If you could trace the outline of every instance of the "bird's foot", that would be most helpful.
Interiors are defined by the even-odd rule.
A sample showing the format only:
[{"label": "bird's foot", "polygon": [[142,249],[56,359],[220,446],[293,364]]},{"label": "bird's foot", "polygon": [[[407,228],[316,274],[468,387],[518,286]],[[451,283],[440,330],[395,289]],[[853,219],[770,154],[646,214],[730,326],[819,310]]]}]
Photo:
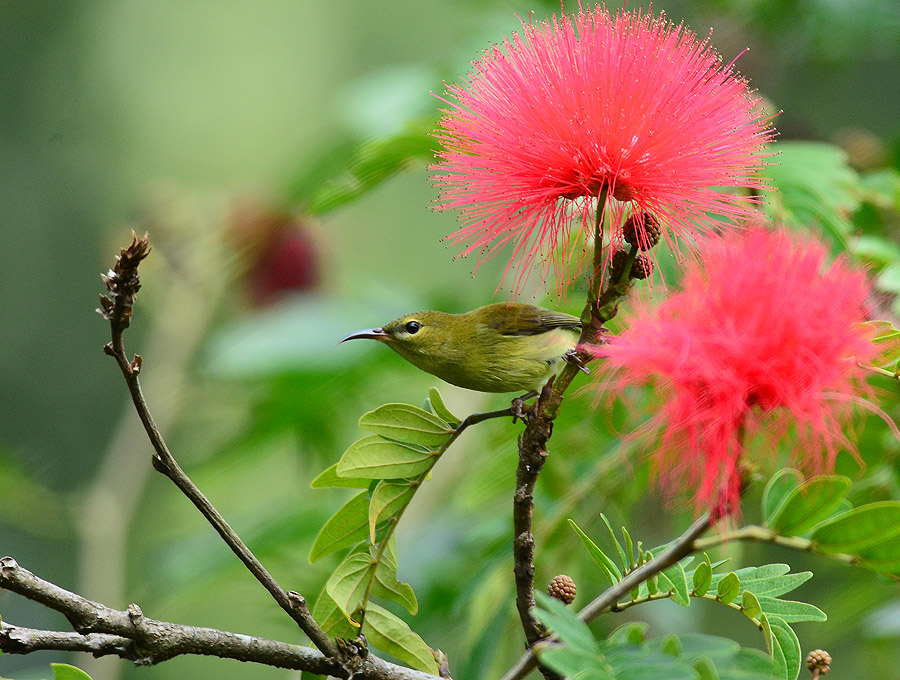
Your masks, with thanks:
[{"label": "bird's foot", "polygon": [[513,399],[511,403],[511,410],[513,417],[513,423],[517,422],[517,420],[522,420],[524,423],[529,417],[533,410],[533,405],[525,403],[527,400],[537,396],[537,392],[531,391],[521,396]]},{"label": "bird's foot", "polygon": [[591,371],[586,364],[586,360],[576,349],[570,349],[563,355],[563,359],[567,362],[577,367],[582,372],[587,375],[590,375]]}]

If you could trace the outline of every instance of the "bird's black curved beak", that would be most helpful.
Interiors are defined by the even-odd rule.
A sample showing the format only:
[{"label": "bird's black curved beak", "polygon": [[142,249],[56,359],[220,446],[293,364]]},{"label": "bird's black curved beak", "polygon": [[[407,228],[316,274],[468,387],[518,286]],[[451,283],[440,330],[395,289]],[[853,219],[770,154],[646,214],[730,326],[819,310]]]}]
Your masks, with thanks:
[{"label": "bird's black curved beak", "polygon": [[389,337],[389,334],[379,327],[374,329],[367,329],[358,331],[350,334],[340,340],[338,344],[342,343],[348,340],[357,339],[368,339],[383,340]]}]

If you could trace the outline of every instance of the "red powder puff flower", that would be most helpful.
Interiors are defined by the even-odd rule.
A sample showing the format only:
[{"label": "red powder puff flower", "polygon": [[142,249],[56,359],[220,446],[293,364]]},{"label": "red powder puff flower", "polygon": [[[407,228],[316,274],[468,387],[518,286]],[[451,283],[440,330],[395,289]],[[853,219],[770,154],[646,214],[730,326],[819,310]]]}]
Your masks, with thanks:
[{"label": "red powder puff flower", "polygon": [[482,54],[462,84],[449,86],[444,114],[435,135],[441,144],[433,181],[442,190],[437,209],[460,209],[465,226],[448,237],[455,243],[468,242],[463,255],[479,250],[482,261],[511,241],[514,250],[507,271],[515,265],[517,289],[537,259],[543,262],[543,277],[553,261],[560,285],[572,280],[578,272],[565,272],[571,226],[589,238],[593,235],[592,216],[601,187],[617,200],[611,211],[619,224],[627,202],[633,212],[648,211],[656,215],[672,235],[684,236],[706,231],[716,221],[747,217],[754,198],[716,191],[713,187],[763,188],[764,183],[755,173],[774,133],[746,82],[705,42],[679,24],[640,11],[611,14],[600,5],[592,11],[582,8],[577,15],[523,26],[522,35],[515,34]]},{"label": "red powder puff flower", "polygon": [[627,330],[604,347],[606,387],[618,391],[633,385],[652,385],[662,405],[643,433],[657,435],[660,446],[653,459],[662,484],[671,493],[686,488],[696,491],[696,508],[711,508],[717,516],[736,510],[740,487],[739,464],[745,440],[758,435],[774,446],[792,422],[797,430],[796,462],[807,469],[831,468],[840,447],[853,448],[841,430],[854,404],[863,403],[868,391],[857,362],[866,362],[877,353],[867,327],[856,324],[866,319],[869,288],[865,274],[840,259],[828,265],[826,248],[821,242],[754,227],[741,234],[712,239],[702,244],[703,264],[688,264],[682,289],[655,308],[645,305],[636,310]]}]

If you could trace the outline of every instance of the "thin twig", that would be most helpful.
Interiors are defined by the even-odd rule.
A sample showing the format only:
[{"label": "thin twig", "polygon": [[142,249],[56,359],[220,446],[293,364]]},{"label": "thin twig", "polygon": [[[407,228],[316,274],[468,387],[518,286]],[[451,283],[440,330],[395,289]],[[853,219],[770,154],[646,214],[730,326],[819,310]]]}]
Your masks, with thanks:
[{"label": "thin twig", "polygon": [[[748,525],[732,531],[711,536],[705,539],[696,541],[694,545],[695,551],[704,551],[716,546],[735,540],[748,540],[764,542],[804,552],[811,552],[831,560],[858,567],[862,565],[859,555],[843,553],[827,553],[817,552],[815,541],[799,536],[788,537],[779,535],[772,529],[756,525]],[[900,576],[882,572],[881,576],[894,581],[900,581]]]},{"label": "thin twig", "polygon": [[650,561],[628,573],[617,583],[584,607],[579,613],[579,618],[586,622],[592,621],[601,613],[617,603],[618,599],[628,594],[631,590],[661,571],[671,566],[696,551],[695,541],[708,530],[712,522],[709,514],[705,514],[698,519],[674,542],[661,553]]},{"label": "thin twig", "polygon": [[144,398],[138,377],[143,362],[138,354],[129,360],[124,346],[123,333],[130,323],[135,296],[140,287],[138,265],[150,252],[148,235],[141,238],[134,235],[132,244],[121,251],[114,268],[104,278],[111,297],[101,299],[101,314],[110,321],[112,341],[103,349],[115,358],[126,381],[134,406],[155,451],[152,461],[155,469],[168,477],[193,503],[252,574],[266,589],[277,603],[298,625],[320,651],[329,658],[339,658],[340,654],[338,647],[315,622],[303,597],[297,593],[285,591],[270,574],[205,496],[180,467],[170,451],[157,427]]},{"label": "thin twig", "polygon": [[[608,589],[579,612],[579,618],[587,623],[596,617],[616,604],[619,599],[650,578],[697,550],[695,542],[711,525],[710,515],[706,514],[693,523],[690,528],[665,550],[653,559],[627,574],[616,584]],[[521,680],[538,665],[538,656],[540,652],[558,643],[558,639],[551,635],[532,646],[500,680]]]},{"label": "thin twig", "polygon": [[0,621],[0,651],[15,654],[27,654],[43,650],[88,652],[96,656],[113,655],[140,665],[151,665],[185,654],[206,655],[345,678],[364,680],[433,680],[434,676],[390,663],[372,655],[356,660],[352,669],[348,669],[338,660],[327,657],[316,649],[209,628],[188,626],[155,620],[144,616],[139,607],[132,605],[125,611],[112,609],[44,580],[18,565],[12,557],[0,558],[0,587],[42,604],[65,615],[77,632],[63,632],[25,628]]}]

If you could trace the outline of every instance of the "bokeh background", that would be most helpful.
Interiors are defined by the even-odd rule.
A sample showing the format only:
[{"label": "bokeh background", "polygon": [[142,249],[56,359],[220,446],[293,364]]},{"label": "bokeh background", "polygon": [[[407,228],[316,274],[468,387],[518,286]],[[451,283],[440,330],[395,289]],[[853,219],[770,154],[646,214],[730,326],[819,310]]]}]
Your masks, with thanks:
[{"label": "bokeh background", "polygon": [[[477,52],[517,28],[520,19],[559,11],[559,3],[461,0],[384,2],[293,0],[234,1],[0,0],[0,328],[0,551],[49,580],[119,608],[136,601],[150,617],[301,642],[298,632],[170,483],[150,470],[150,454],[113,361],[101,353],[109,329],[94,312],[101,278],[134,229],[149,230],[154,244],[128,345],[143,356],[147,397],[181,463],[284,585],[314,598],[335,562],[308,564],[308,552],[319,526],[349,495],[341,490],[309,490],[309,481],[358,437],[357,416],[387,401],[421,402],[432,380],[381,347],[335,345],[344,334],[422,307],[461,311],[510,295],[496,289],[503,263],[490,261],[477,271],[439,240],[455,229],[455,216],[430,211],[436,195],[428,180],[429,137],[443,81],[457,79]],[[777,110],[780,139],[834,143],[809,161],[824,212],[811,215],[823,233],[874,270],[884,314],[895,314],[900,275],[897,167],[900,156],[900,9],[894,0],[703,0],[655,2],[653,7],[710,39],[728,62],[746,48],[738,67]],[[398,530],[400,576],[414,585],[422,608],[411,627],[449,655],[455,678],[495,678],[522,651],[512,603],[510,534],[516,427],[493,421],[470,433],[440,464]],[[639,456],[626,454],[608,431],[621,414],[598,413],[585,394],[571,400],[559,422],[538,498],[538,584],[565,570],[580,583],[582,604],[604,584],[564,522],[569,516],[596,533],[601,510],[651,545],[667,540],[691,518],[676,509],[663,513]],[[742,565],[781,560],[817,575],[796,594],[828,612],[830,622],[797,626],[804,651],[823,646],[835,657],[831,678],[896,677],[900,661],[900,592],[894,584],[814,558],[757,546],[733,546],[725,553]],[[50,677],[49,662],[69,660],[96,678],[289,678],[295,673],[188,656],[151,668],[134,668],[124,662],[40,654],[0,658],[0,675],[21,680]],[[651,633],[729,630],[744,644],[763,644],[746,619],[702,603],[685,610],[665,601],[627,614],[652,622]],[[862,431],[866,472],[845,461],[856,499],[898,498],[897,445],[876,421]],[[69,629],[63,617],[0,592],[0,615],[18,625]],[[447,403],[459,413],[502,406],[505,400],[440,385]],[[898,418],[896,383],[879,383],[886,410]],[[760,489],[754,488],[744,511],[752,520]],[[621,621],[606,616],[596,630],[606,632]]]}]

